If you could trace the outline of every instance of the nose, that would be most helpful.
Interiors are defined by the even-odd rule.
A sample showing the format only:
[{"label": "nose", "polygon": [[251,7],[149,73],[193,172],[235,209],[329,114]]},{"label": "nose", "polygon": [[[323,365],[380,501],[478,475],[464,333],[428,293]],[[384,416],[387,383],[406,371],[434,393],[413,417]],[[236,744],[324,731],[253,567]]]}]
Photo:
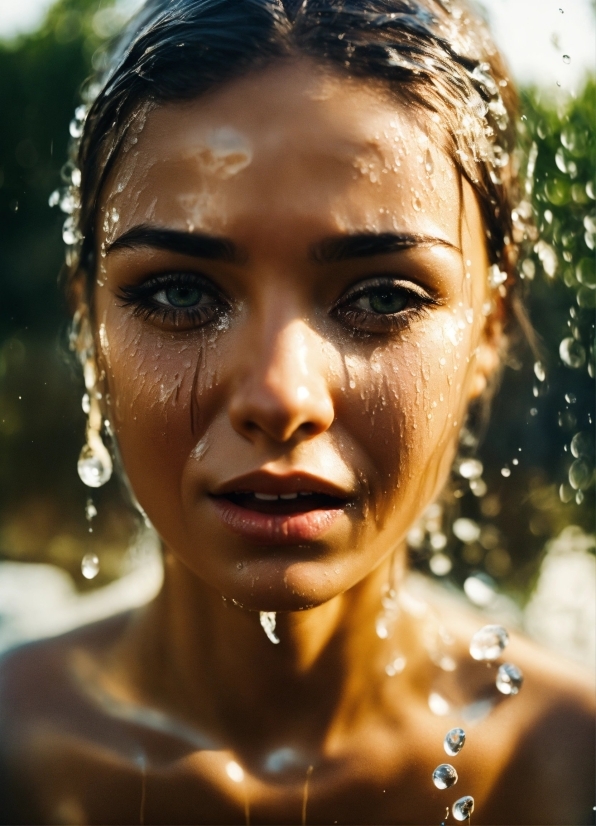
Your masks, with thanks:
[{"label": "nose", "polygon": [[254,347],[248,348],[242,363],[238,383],[230,401],[229,414],[232,425],[238,433],[253,442],[264,436],[279,443],[296,442],[312,438],[327,430],[334,420],[334,407],[325,373],[324,355],[319,336],[302,321],[294,320],[268,332],[262,330]]}]

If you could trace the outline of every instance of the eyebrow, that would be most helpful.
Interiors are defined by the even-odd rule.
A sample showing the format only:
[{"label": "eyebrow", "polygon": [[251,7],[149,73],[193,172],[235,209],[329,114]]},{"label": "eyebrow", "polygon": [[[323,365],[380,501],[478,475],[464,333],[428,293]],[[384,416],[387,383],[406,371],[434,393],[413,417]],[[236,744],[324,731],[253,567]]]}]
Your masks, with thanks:
[{"label": "eyebrow", "polygon": [[[157,227],[142,224],[133,227],[114,240],[107,248],[107,254],[119,249],[156,248],[194,257],[231,263],[244,263],[248,257],[248,253],[228,238],[197,232],[190,232]],[[327,238],[311,246],[310,256],[315,262],[325,264],[334,263],[356,258],[361,258],[385,255],[414,248],[429,248],[435,246],[442,246],[462,252],[457,246],[441,238],[415,233],[367,233],[343,234]]]},{"label": "eyebrow", "polygon": [[107,248],[107,253],[120,249],[154,248],[178,253],[189,256],[240,264],[248,255],[229,239],[198,232],[189,232],[143,225],[138,225],[133,227],[114,240]]},{"label": "eyebrow", "polygon": [[435,246],[445,246],[461,253],[460,249],[455,245],[441,238],[415,233],[362,233],[350,235],[340,235],[326,239],[316,244],[311,247],[311,258],[320,263],[333,263],[355,258],[372,257],[378,255],[384,255],[414,248],[429,248]]}]

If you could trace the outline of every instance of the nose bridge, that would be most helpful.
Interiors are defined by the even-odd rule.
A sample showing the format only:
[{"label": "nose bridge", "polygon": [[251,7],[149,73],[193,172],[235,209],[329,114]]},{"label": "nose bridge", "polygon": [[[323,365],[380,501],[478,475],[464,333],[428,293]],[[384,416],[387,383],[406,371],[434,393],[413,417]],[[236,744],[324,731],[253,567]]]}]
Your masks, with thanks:
[{"label": "nose bridge", "polygon": [[334,418],[333,404],[325,373],[324,354],[319,337],[304,319],[281,309],[279,304],[276,309],[254,323],[256,328],[251,351],[247,351],[242,376],[232,402],[230,413],[234,427],[245,436],[253,437],[258,433],[263,433],[277,441],[286,441],[300,435],[305,439],[327,430]]}]

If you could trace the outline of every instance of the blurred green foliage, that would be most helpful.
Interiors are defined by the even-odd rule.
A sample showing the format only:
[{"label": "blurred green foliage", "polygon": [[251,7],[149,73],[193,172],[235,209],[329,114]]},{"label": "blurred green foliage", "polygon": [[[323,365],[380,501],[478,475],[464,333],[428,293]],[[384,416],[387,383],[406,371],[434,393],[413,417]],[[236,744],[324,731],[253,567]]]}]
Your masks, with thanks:
[{"label": "blurred green foliage", "polygon": [[[95,587],[117,577],[134,522],[114,480],[93,495],[99,513],[91,535],[83,513],[88,494],[76,475],[76,461],[83,438],[82,383],[68,355],[66,345],[67,314],[56,282],[63,258],[60,213],[47,207],[50,193],[61,184],[60,170],[67,157],[68,127],[85,78],[102,63],[102,43],[118,29],[122,15],[110,5],[98,0],[58,0],[39,31],[0,46],[0,276],[3,296],[0,305],[0,558],[52,562],[70,571],[79,587]],[[578,97],[561,102],[535,90],[524,90],[519,159],[524,170],[534,143],[538,152],[529,200],[537,232],[526,226],[525,252],[519,264],[528,288],[528,312],[543,344],[539,368],[528,352],[510,356],[501,391],[494,404],[491,425],[480,451],[488,492],[481,498],[457,482],[448,501],[449,517],[464,516],[478,524],[479,536],[464,542],[438,524],[418,543],[417,564],[426,570],[436,551],[448,552],[453,562],[450,578],[459,584],[472,572],[482,571],[523,601],[534,578],[547,540],[571,523],[593,531],[594,517],[593,454],[579,457],[592,472],[581,493],[569,485],[569,471],[578,458],[571,453],[571,441],[578,432],[593,433],[594,393],[594,243],[596,224],[594,189],[596,86],[592,78]],[[80,576],[80,557],[93,550],[101,559],[101,573],[91,586]],[[432,547],[431,536],[444,531],[447,548]],[[561,360],[560,345],[567,338],[565,355],[572,367]]]}]

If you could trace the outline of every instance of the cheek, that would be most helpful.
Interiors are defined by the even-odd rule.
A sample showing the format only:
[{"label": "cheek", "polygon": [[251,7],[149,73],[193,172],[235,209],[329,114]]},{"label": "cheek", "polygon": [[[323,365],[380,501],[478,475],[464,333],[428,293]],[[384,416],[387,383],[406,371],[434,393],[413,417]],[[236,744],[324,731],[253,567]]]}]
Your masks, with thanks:
[{"label": "cheek", "polygon": [[[373,500],[379,503],[378,512],[379,521],[383,522],[393,513],[400,513],[400,526],[404,528],[439,493],[449,474],[459,430],[465,416],[473,366],[472,349],[475,330],[464,314],[450,311],[438,311],[434,320],[419,323],[410,331],[405,332],[395,343],[377,348],[369,359],[346,357],[346,372],[351,394],[345,405],[354,421],[352,426],[360,431],[358,442],[366,446],[361,464],[373,488]],[[359,410],[358,422],[353,418],[355,409]]]},{"label": "cheek", "polygon": [[216,359],[206,357],[214,345],[208,338],[196,335],[186,342],[165,333],[159,334],[139,320],[132,318],[118,318],[118,312],[108,312],[98,331],[102,365],[106,375],[108,413],[115,432],[126,471],[136,495],[143,506],[149,509],[154,498],[159,497],[162,509],[167,500],[168,507],[178,509],[180,480],[186,460],[196,444],[211,393],[218,383]]}]

